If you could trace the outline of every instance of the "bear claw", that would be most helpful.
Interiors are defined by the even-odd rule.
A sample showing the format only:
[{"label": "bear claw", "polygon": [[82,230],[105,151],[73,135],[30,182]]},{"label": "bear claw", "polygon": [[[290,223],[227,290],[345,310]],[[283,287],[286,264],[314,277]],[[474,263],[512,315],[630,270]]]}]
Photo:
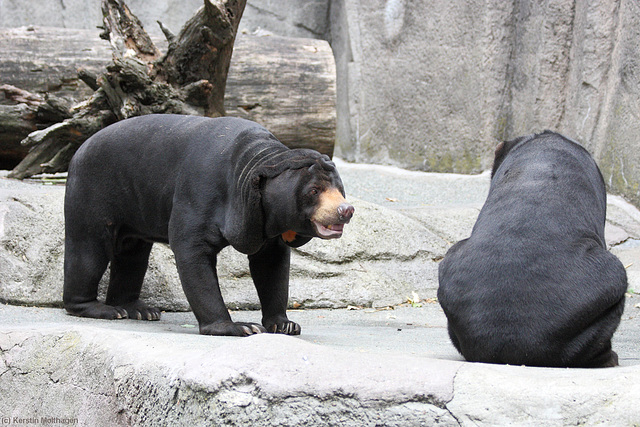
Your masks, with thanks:
[{"label": "bear claw", "polygon": [[227,336],[249,336],[266,332],[266,329],[259,324],[227,321],[217,322],[206,325],[200,327],[200,334],[204,335]]},{"label": "bear claw", "polygon": [[268,333],[276,333],[290,335],[300,335],[301,331],[300,325],[295,322],[288,321],[280,323],[275,323],[267,328]]}]

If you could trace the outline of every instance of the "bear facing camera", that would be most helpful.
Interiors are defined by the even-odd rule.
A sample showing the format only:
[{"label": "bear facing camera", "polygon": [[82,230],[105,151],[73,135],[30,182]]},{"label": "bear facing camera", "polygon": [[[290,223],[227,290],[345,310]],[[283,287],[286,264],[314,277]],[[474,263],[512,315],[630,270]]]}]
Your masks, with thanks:
[{"label": "bear facing camera", "polygon": [[[129,318],[158,321],[161,311],[142,302],[139,297],[153,242],[168,243],[174,253],[182,287],[199,324],[200,334],[244,336],[264,332],[300,335],[301,327],[287,318],[290,251],[316,237],[327,239],[340,238],[355,209],[345,199],[344,188],[335,166],[326,155],[307,149],[288,149],[264,128],[253,122],[237,118],[213,118],[173,115],[146,115],[117,122],[95,134],[82,145],[70,163],[65,199],[64,307],[69,314],[85,317],[108,319]],[[216,269],[217,254],[228,244],[248,256],[251,274],[261,303],[262,324],[232,322],[220,292]],[[98,283],[110,263],[111,273],[105,302],[97,301]]]}]

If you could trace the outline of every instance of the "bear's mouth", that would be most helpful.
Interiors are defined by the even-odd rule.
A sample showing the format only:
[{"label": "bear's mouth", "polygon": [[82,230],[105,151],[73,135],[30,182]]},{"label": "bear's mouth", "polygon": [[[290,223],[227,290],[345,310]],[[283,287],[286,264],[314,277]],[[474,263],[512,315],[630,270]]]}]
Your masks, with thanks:
[{"label": "bear's mouth", "polygon": [[344,224],[336,224],[324,225],[317,221],[312,220],[312,223],[318,236],[324,239],[328,239],[339,238],[342,236],[343,232]]}]

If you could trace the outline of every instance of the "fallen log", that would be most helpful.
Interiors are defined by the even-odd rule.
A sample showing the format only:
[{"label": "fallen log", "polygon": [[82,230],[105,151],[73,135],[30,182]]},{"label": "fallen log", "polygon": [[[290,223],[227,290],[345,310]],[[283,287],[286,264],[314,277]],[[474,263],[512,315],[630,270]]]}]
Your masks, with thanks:
[{"label": "fallen log", "polygon": [[0,92],[6,100],[13,101],[16,105],[0,105],[0,169],[6,169],[11,168],[20,162],[28,153],[29,149],[21,143],[25,136],[41,127],[49,126],[57,122],[65,120],[71,116],[71,102],[67,99],[50,96],[44,97],[6,84],[0,86]]},{"label": "fallen log", "polygon": [[37,108],[24,104],[16,105],[0,105],[0,170],[5,169],[11,169],[21,161],[28,153],[28,148],[21,145],[20,142],[30,133],[36,130],[34,119]]},{"label": "fallen log", "polygon": [[[313,148],[323,153],[332,155],[335,137],[335,67],[331,49],[327,42],[321,40],[239,34],[236,41],[227,79],[224,107],[227,115],[247,118],[262,124],[269,129],[284,143],[291,147]],[[0,84],[11,84],[44,98],[44,93],[55,99],[80,100],[93,96],[94,90],[89,86],[111,61],[111,49],[108,42],[100,39],[97,31],[39,27],[25,27],[14,29],[0,29]],[[18,145],[30,132],[48,126],[52,122],[40,122],[35,119],[34,107],[20,104],[0,92],[0,119],[0,168],[12,167],[27,154],[28,148]],[[169,46],[166,41],[154,38],[153,42],[162,52]],[[83,69],[82,78],[78,76],[78,67]]]}]

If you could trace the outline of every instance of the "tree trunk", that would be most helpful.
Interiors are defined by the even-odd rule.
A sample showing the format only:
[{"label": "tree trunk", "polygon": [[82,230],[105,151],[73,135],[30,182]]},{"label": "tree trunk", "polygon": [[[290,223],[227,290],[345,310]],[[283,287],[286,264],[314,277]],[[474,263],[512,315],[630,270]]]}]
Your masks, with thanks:
[{"label": "tree trunk", "polygon": [[[223,3],[212,3],[205,1],[204,6],[195,16],[186,23],[177,38],[170,34],[168,35],[169,47],[166,55],[155,67],[156,78],[173,85],[189,86],[197,92],[190,94],[192,100],[202,102],[205,108],[204,115],[211,117],[224,116],[224,99],[226,82],[238,26],[244,10],[246,0],[228,0]],[[166,36],[168,30],[163,28]]]},{"label": "tree trunk", "polygon": [[[108,71],[95,79],[95,85],[99,87],[89,100],[73,107],[71,117],[44,129],[30,133],[20,144],[34,147],[19,165],[12,170],[8,177],[21,179],[40,172],[56,172],[66,170],[71,156],[84,141],[99,130],[116,121],[135,116],[156,113],[196,114],[217,116],[225,113],[220,108],[223,104],[226,77],[237,28],[247,0],[204,0],[204,5],[187,24],[176,40],[169,35],[170,46],[166,55],[160,60],[160,53],[143,28],[140,22],[131,12],[122,0],[102,0],[105,31],[100,37],[110,40],[113,54],[113,63],[106,67]],[[183,80],[175,80],[180,73],[179,65],[190,61],[198,62],[201,67],[198,71],[209,70],[207,74],[198,77],[196,72],[188,73]],[[93,84],[94,79],[89,76],[84,77]]]},{"label": "tree trunk", "polygon": [[[329,44],[323,40],[268,36],[261,37],[240,33],[236,40],[227,80],[224,108],[227,115],[246,118],[262,124],[272,132],[285,144],[292,148],[310,148],[332,156],[335,138],[335,99],[336,95],[334,58]],[[0,74],[2,82],[17,86],[37,94],[47,93],[47,99],[83,99],[92,95],[97,87],[96,76],[112,62],[110,44],[99,39],[97,31],[36,27],[0,30]],[[41,129],[62,120],[44,120],[33,113],[35,106],[19,105],[0,105],[0,162],[4,159],[7,166],[0,165],[0,169],[12,169],[26,154],[28,149],[18,143],[34,130]],[[166,50],[168,43],[165,39],[152,38],[153,42],[160,50]],[[9,98],[3,102],[0,89],[0,104],[20,102]],[[79,77],[76,64],[82,64],[82,81]],[[20,112],[30,110],[29,114]]]}]

